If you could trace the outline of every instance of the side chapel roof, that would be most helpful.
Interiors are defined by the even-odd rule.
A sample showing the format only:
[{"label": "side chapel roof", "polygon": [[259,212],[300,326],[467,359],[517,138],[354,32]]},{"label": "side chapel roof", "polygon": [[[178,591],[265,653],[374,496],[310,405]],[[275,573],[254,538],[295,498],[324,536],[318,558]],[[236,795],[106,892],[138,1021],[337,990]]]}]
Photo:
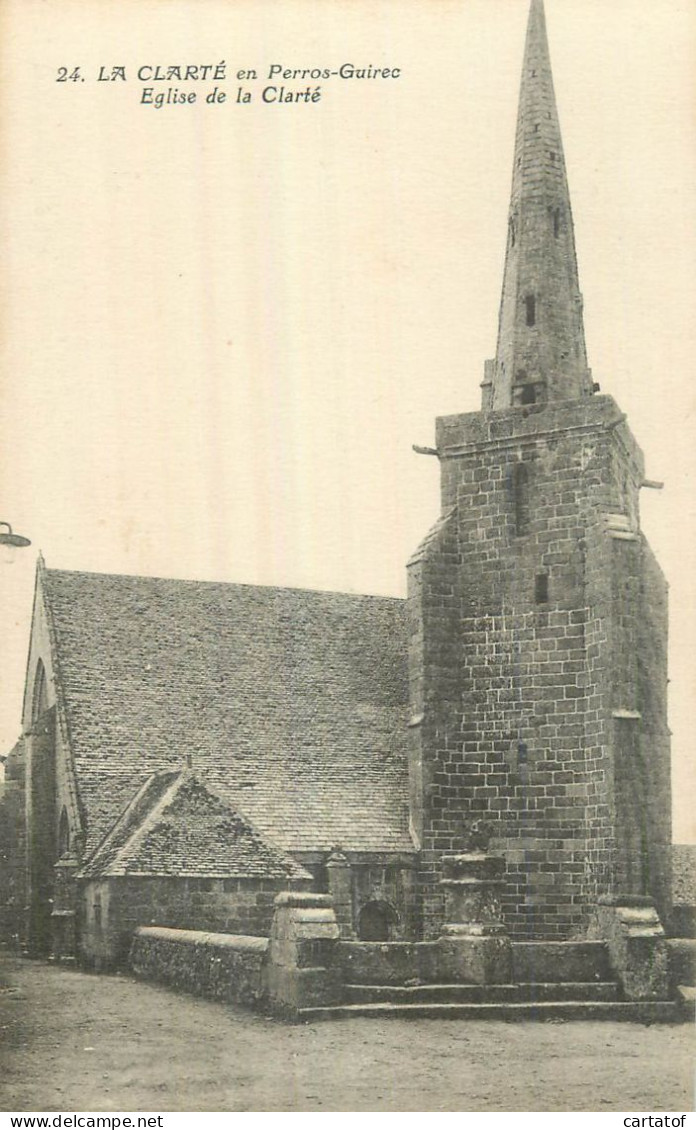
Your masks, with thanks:
[{"label": "side chapel roof", "polygon": [[81,872],[85,877],[130,875],[185,876],[203,876],[292,880],[312,878],[294,859],[266,841],[241,814],[237,813],[189,770],[164,772],[151,775],[119,818]]}]

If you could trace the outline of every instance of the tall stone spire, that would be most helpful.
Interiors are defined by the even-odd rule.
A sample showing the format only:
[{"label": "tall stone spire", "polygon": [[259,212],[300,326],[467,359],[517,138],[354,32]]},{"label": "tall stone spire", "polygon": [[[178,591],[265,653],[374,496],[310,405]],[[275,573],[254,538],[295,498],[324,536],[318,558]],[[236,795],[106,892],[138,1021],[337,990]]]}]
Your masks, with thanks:
[{"label": "tall stone spire", "polygon": [[483,409],[503,409],[519,404],[541,404],[591,395],[592,381],[587,362],[571,207],[547,41],[543,0],[531,0],[520,92],[503,288],[500,309],[496,360],[487,364],[483,392]]}]

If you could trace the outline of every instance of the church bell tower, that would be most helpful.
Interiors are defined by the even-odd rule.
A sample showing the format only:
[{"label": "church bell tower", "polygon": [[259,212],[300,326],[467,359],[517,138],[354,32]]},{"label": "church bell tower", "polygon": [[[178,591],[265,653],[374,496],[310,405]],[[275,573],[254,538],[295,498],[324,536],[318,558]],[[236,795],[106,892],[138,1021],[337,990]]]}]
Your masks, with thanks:
[{"label": "church bell tower", "polygon": [[670,757],[667,721],[667,586],[640,528],[639,493],[644,481],[643,456],[613,398],[599,394],[588,367],[570,198],[550,63],[543,0],[532,0],[523,63],[496,356],[485,365],[481,411],[437,419],[436,447],[441,469],[442,514],[409,563],[411,718],[411,821],[421,860],[420,879],[425,937],[437,935],[443,921],[442,860],[464,849],[470,827],[483,820],[491,831],[490,851],[505,858],[504,917],[512,937],[560,939],[583,936],[593,906],[603,897],[651,896],[663,915],[669,910]]}]

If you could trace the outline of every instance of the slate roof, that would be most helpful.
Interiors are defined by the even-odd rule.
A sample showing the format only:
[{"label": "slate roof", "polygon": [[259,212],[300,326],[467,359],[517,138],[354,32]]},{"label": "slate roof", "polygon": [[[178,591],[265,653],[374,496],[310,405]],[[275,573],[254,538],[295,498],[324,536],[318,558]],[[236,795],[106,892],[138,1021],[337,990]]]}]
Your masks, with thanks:
[{"label": "slate roof", "polygon": [[231,877],[287,880],[312,878],[294,859],[263,839],[250,823],[213,792],[190,771],[160,773],[152,775],[124,811],[82,871],[85,877],[134,875]]},{"label": "slate roof", "polygon": [[277,588],[42,570],[41,581],[54,634],[56,675],[66,713],[81,798],[87,817],[87,852],[93,851],[137,790],[154,771],[181,769],[190,755],[194,770],[274,843],[291,851],[325,850],[339,844],[346,850],[410,851],[406,746],[407,696],[407,638],[405,602],[398,599]]}]

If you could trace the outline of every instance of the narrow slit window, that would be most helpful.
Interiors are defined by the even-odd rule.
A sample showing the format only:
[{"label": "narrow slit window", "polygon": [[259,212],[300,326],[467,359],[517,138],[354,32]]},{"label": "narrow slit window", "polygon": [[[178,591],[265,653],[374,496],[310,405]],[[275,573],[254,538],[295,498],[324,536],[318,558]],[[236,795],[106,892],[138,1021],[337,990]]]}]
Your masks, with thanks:
[{"label": "narrow slit window", "polygon": [[510,219],[509,224],[510,247],[515,247],[516,237],[515,223],[513,219]]},{"label": "narrow slit window", "polygon": [[540,604],[548,603],[549,597],[549,579],[547,574],[538,574],[535,579],[535,603]]},{"label": "narrow slit window", "polygon": [[525,297],[525,304],[526,322],[527,326],[534,326],[536,322],[536,302],[535,295],[531,294]]},{"label": "narrow slit window", "polygon": [[554,237],[558,239],[560,232],[560,209],[556,208],[553,213],[553,223]]},{"label": "narrow slit window", "polygon": [[555,162],[556,158],[556,153],[553,151],[549,151],[549,156],[552,163]]},{"label": "narrow slit window", "polygon": [[517,463],[513,469],[513,489],[515,524],[515,536],[524,536],[529,532],[530,522],[529,487],[529,469],[525,463]]}]

